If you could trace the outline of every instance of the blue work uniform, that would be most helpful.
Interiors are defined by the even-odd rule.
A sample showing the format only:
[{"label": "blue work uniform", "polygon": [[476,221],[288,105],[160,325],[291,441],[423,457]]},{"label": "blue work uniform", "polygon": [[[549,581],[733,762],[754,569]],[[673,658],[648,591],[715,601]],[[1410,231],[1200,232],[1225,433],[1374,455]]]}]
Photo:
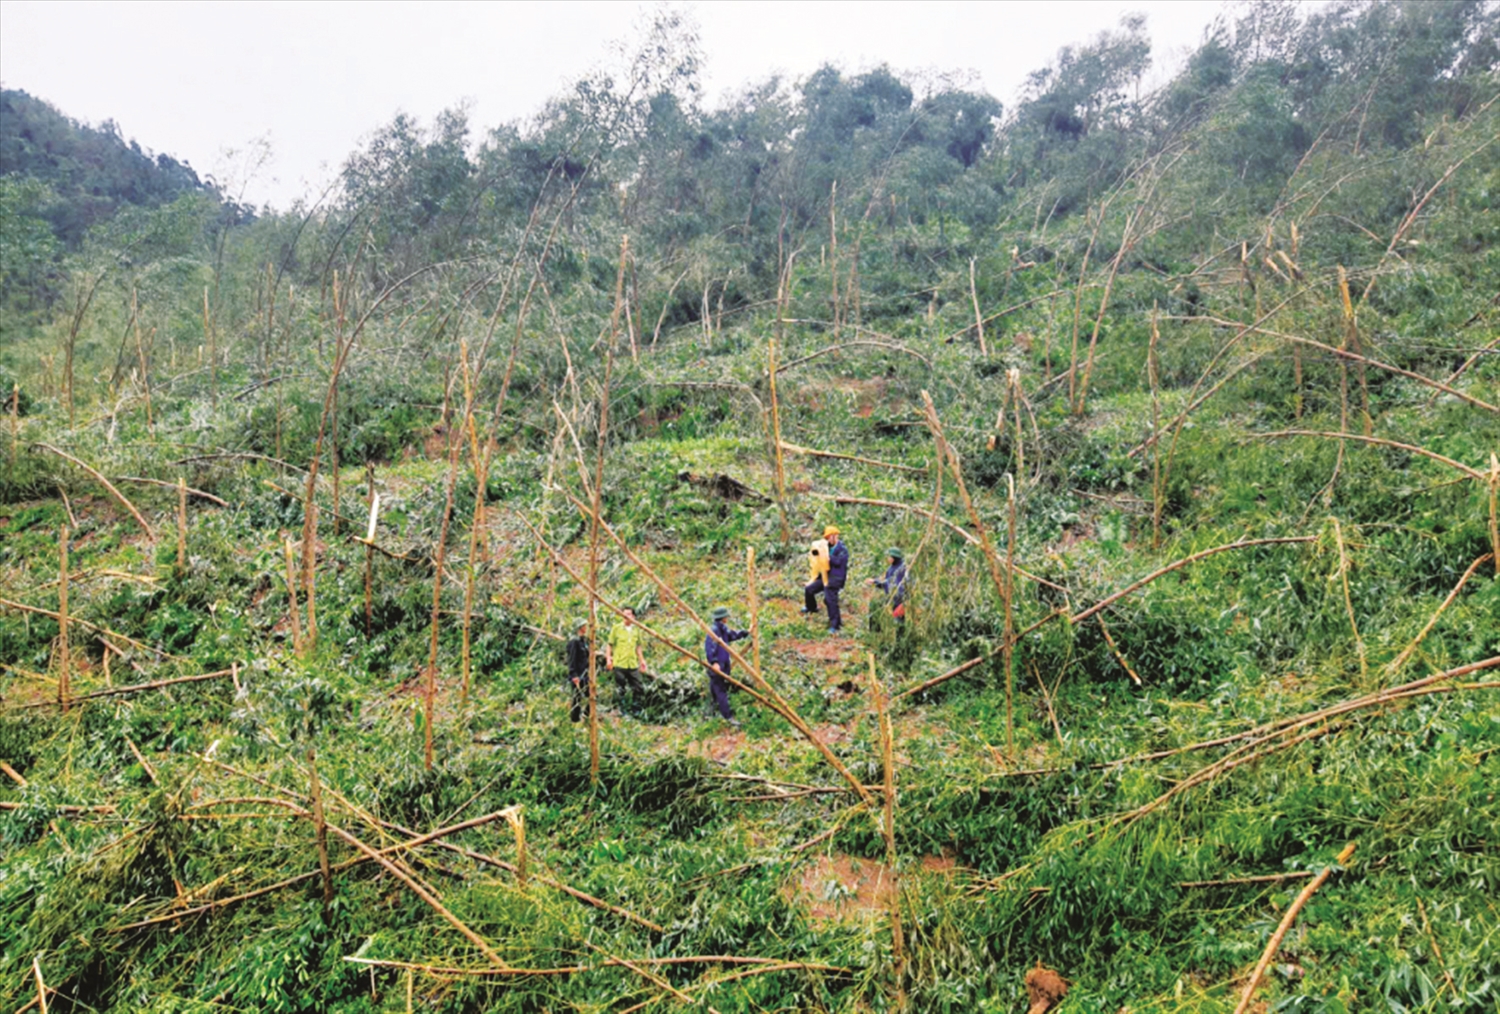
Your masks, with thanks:
[{"label": "blue work uniform", "polygon": [[[714,620],[711,629],[714,635],[705,637],[705,653],[709,669],[710,689],[720,715],[727,720],[733,720],[733,713],[729,701],[729,685],[723,674],[731,672],[731,656],[726,644],[749,637],[748,631],[732,630],[721,620]],[[717,665],[721,672],[716,672],[712,667]]]},{"label": "blue work uniform", "polygon": [[842,540],[829,548],[828,557],[829,566],[827,577],[818,577],[804,587],[804,613],[814,613],[818,612],[816,595],[823,592],[828,611],[830,631],[838,631],[842,628],[839,595],[846,582],[849,563],[849,550]]},{"label": "blue work uniform", "polygon": [[893,610],[904,603],[906,591],[907,568],[904,561],[889,566],[884,577],[875,581],[875,586],[888,594],[890,605]]}]

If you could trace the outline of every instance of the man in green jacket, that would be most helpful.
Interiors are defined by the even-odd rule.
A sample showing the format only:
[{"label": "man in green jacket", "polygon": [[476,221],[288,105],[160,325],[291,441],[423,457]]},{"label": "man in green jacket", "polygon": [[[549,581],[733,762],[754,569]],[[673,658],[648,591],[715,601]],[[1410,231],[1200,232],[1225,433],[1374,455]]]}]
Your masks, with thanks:
[{"label": "man in green jacket", "polygon": [[627,607],[622,610],[624,618],[614,625],[605,646],[607,667],[613,669],[621,713],[634,717],[639,703],[644,695],[644,688],[640,678],[641,671],[644,667],[644,656],[640,628],[636,623],[634,609]]}]

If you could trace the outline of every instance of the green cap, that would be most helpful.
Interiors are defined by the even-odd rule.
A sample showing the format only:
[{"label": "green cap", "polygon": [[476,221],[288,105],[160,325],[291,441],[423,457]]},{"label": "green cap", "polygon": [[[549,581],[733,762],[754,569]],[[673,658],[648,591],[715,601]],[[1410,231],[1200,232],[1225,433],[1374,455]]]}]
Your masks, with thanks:
[{"label": "green cap", "polygon": [[576,631],[587,626],[589,622],[587,618],[579,618],[574,623],[570,629]]},{"label": "green cap", "polygon": [[713,609],[711,615],[713,619],[718,620],[727,619],[730,615],[730,610],[725,607],[721,606]]},{"label": "green cap", "polygon": [[899,562],[904,560],[904,555],[902,550],[898,548],[890,548],[887,552],[887,556],[894,559]]}]

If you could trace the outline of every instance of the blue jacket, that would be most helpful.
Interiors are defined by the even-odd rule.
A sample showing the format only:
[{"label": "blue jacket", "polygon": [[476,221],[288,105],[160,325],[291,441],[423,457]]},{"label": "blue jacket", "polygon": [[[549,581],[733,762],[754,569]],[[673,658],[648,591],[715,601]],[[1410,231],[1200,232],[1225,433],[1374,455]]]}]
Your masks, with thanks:
[{"label": "blue jacket", "polygon": [[730,629],[722,620],[715,620],[711,628],[713,633],[725,643],[721,645],[713,636],[705,636],[705,653],[709,666],[717,665],[723,673],[731,672],[731,656],[726,644],[749,637],[749,632]]},{"label": "blue jacket", "polygon": [[829,554],[830,569],[825,582],[826,588],[839,589],[845,585],[849,563],[849,551],[843,540],[830,547]]},{"label": "blue jacket", "polygon": [[883,579],[875,580],[876,587],[887,592],[890,596],[892,607],[899,606],[904,602],[907,576],[907,568],[904,562],[899,562],[888,567]]}]

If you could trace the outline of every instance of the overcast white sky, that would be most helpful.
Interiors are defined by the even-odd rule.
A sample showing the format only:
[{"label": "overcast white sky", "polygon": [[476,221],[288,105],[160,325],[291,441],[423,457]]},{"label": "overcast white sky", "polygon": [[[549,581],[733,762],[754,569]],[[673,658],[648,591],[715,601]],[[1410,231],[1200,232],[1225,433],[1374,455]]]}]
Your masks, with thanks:
[{"label": "overcast white sky", "polygon": [[[646,8],[633,2],[169,2],[51,2],[0,0],[0,81],[49,101],[67,115],[94,124],[113,118],[126,136],[224,179],[248,175],[225,156],[227,150],[246,150],[253,139],[268,138],[273,160],[246,182],[245,199],[282,206],[322,188],[361,140],[402,110],[427,122],[440,110],[468,101],[474,137],[497,124],[526,118],[571,81],[608,58],[610,43],[629,39]],[[718,0],[677,6],[688,10],[699,25],[707,103],[778,71],[796,80],[828,61],[855,71],[886,62],[898,71],[965,71],[1009,108],[1027,73],[1047,63],[1061,46],[1087,41],[1131,10],[1146,13],[1157,65],[1176,65],[1225,5],[1219,0],[1072,0],[1068,2],[849,2]]]}]

